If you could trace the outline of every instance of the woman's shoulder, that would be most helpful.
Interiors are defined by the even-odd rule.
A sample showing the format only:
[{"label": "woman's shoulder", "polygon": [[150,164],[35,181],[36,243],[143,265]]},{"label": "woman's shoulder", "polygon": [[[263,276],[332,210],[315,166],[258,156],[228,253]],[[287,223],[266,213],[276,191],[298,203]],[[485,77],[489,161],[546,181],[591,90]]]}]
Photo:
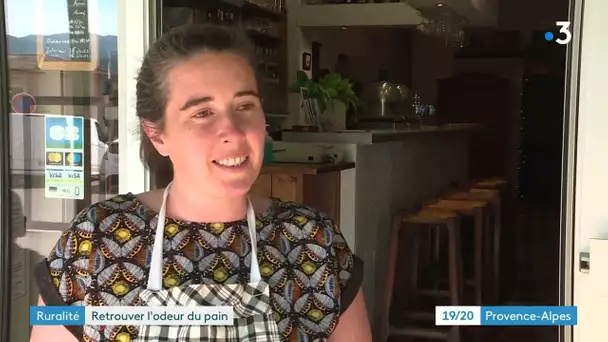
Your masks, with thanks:
[{"label": "woman's shoulder", "polygon": [[[278,297],[291,292],[293,288],[302,288],[297,293],[314,293],[319,298],[327,299],[324,303],[336,303],[331,308],[327,307],[323,309],[326,316],[344,312],[354,299],[362,283],[363,263],[350,249],[342,233],[331,217],[325,213],[310,206],[299,203],[273,199],[272,219],[265,222],[267,224],[259,229],[261,239],[266,242],[260,249],[268,262],[263,262],[261,266],[262,275],[268,277],[271,286],[275,291],[279,290]],[[277,305],[284,305],[277,298]],[[301,300],[296,295],[294,301]],[[331,327],[325,331],[330,332]]]},{"label": "woman's shoulder", "polygon": [[289,231],[295,232],[298,231],[302,233],[297,235],[305,238],[306,233],[312,233],[312,230],[319,231],[328,231],[331,233],[340,233],[339,229],[332,218],[326,213],[307,205],[291,201],[285,201],[275,198],[271,198],[272,202],[270,213],[273,223],[277,224]]},{"label": "woman's shoulder", "polygon": [[[261,239],[265,240],[284,241],[280,244],[284,250],[287,245],[293,249],[300,245],[317,250],[319,250],[315,245],[330,252],[328,256],[334,257],[337,249],[348,249],[345,239],[340,229],[332,218],[326,213],[304,204],[272,198],[273,203],[271,208],[270,215],[271,219],[263,220],[266,225],[261,230]],[[278,235],[279,240],[275,240]]]},{"label": "woman's shoulder", "polygon": [[127,218],[138,220],[146,220],[150,213],[134,194],[130,193],[116,195],[95,203],[89,206],[78,213],[73,220],[71,226],[73,227],[84,223],[93,225],[97,228],[102,224],[107,224],[115,220]]},{"label": "woman's shoulder", "polygon": [[303,218],[312,219],[329,223],[333,222],[327,213],[318,210],[310,206],[300,203],[291,201],[287,201],[272,197],[271,198],[271,204],[270,211],[273,217],[278,220],[287,221],[297,218],[298,219]]},{"label": "woman's shoulder", "polygon": [[[143,231],[153,217],[149,211],[140,203],[134,194],[128,193],[126,194],[121,194],[93,204],[80,211],[73,219],[69,225],[63,232],[56,246],[51,252],[48,259],[52,260],[57,258],[68,259],[82,253],[78,253],[77,249],[92,252],[93,245],[101,235],[118,239],[122,239],[124,234],[121,235],[120,229],[115,229],[119,226],[128,227],[132,230]],[[135,236],[132,234],[126,234],[130,237]],[[84,247],[89,245],[89,249]]]}]

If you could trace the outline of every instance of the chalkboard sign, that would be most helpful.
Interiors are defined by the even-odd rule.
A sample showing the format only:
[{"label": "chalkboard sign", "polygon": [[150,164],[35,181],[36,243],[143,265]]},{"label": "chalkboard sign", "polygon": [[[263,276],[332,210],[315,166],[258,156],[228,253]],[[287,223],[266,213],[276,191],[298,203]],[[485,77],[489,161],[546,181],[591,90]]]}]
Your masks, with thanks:
[{"label": "chalkboard sign", "polygon": [[[90,0],[64,0],[68,23],[66,23],[67,32],[61,34],[47,35],[38,35],[38,44],[39,66],[41,69],[54,70],[93,70],[97,68],[98,60],[98,45],[97,36],[91,32],[90,17],[95,10],[89,8]],[[53,20],[53,18],[43,18],[42,21]]]}]

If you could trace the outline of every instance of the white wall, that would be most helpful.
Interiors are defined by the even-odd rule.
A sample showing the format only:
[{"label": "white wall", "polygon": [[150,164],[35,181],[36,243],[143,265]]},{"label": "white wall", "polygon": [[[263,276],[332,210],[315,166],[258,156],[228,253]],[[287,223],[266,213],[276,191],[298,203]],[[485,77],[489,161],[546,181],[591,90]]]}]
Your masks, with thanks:
[{"label": "white wall", "polygon": [[[573,238],[574,250],[572,270],[574,274],[574,305],[578,306],[578,325],[574,327],[574,342],[597,342],[606,340],[606,323],[603,314],[608,304],[607,284],[608,280],[608,214],[605,203],[608,190],[608,156],[606,152],[608,148],[608,98],[606,94],[608,75],[608,43],[605,38],[606,28],[606,17],[608,17],[608,2],[604,0],[584,0],[580,62],[580,76],[578,94],[579,98],[578,113],[578,130],[576,140],[576,174],[574,178],[574,199],[574,230]],[[590,251],[590,273],[579,272],[578,265],[580,252]],[[575,23],[574,31],[580,28],[581,23]],[[573,60],[573,67],[578,68],[577,60]],[[579,42],[573,41],[575,47]]]}]

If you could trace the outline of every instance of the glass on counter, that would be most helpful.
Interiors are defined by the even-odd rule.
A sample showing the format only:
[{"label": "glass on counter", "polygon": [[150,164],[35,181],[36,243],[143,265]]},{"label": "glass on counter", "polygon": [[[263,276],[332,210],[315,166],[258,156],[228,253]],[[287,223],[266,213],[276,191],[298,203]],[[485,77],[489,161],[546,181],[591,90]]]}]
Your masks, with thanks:
[{"label": "glass on counter", "polygon": [[306,0],[306,4],[309,5],[313,5],[332,4],[357,4],[374,2],[374,0]]},{"label": "glass on counter", "polygon": [[284,0],[247,0],[247,2],[272,11],[278,12],[282,11],[284,6],[283,1]]},{"label": "glass on counter", "polygon": [[271,20],[264,18],[253,18],[246,20],[243,24],[245,29],[250,30],[261,33],[271,36],[275,37],[279,36],[279,25]]}]

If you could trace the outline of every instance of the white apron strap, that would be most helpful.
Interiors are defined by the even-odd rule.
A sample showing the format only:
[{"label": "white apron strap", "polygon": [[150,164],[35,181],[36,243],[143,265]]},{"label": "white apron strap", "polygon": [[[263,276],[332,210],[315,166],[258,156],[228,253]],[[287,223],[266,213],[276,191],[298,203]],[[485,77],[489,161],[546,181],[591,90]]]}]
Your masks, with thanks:
[{"label": "white apron strap", "polygon": [[169,183],[164,191],[162,204],[158,216],[157,225],[153,249],[151,258],[150,273],[149,271],[147,290],[158,291],[162,289],[163,252],[164,233],[166,214],[166,207],[169,190],[172,183]]},{"label": "white apron strap", "polygon": [[247,210],[247,218],[249,233],[251,241],[251,254],[250,277],[250,282],[253,283],[259,282],[262,280],[257,256],[257,244],[256,223],[256,219],[255,214],[252,203],[248,197],[247,199],[248,203]]},{"label": "white apron strap", "polygon": [[[172,183],[169,183],[164,191],[162,204],[159,212],[155,237],[151,260],[147,289],[153,291],[158,291],[162,289],[163,250],[164,236],[164,230],[166,215],[166,208],[169,190]],[[259,263],[257,257],[257,244],[256,221],[254,209],[248,197],[247,216],[247,220],[249,232],[252,244],[251,256],[250,279],[252,283],[261,281],[261,276],[259,268]]]}]

